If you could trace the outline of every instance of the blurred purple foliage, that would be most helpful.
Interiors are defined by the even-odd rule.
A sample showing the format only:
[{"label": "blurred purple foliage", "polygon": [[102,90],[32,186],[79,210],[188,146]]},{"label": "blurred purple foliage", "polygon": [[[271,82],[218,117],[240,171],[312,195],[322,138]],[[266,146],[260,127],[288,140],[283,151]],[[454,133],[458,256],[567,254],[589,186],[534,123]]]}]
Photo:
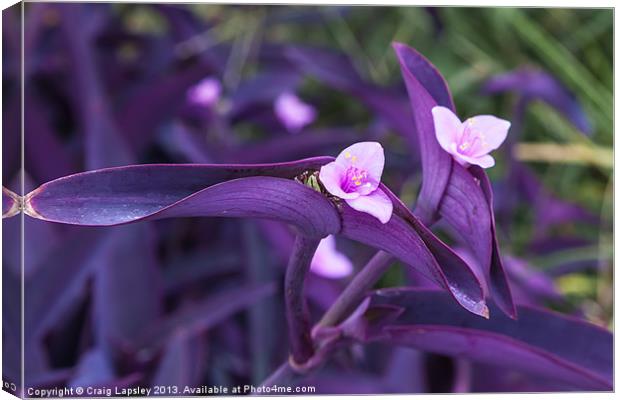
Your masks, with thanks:
[{"label": "blurred purple foliage", "polygon": [[[436,391],[612,390],[612,333],[580,318],[551,311],[550,305],[568,306],[549,274],[500,249],[493,210],[498,212],[498,231],[511,220],[517,201],[535,208],[537,226],[530,245],[534,253],[583,242],[578,236],[554,239],[553,226],[576,221],[594,225],[600,222],[582,208],[553,197],[526,167],[511,158],[507,175],[495,183],[496,199],[485,171],[456,164],[435,142],[430,109],[437,104],[455,109],[446,81],[428,60],[404,44],[394,44],[404,81],[393,88],[371,83],[347,55],[328,49],[269,41],[250,48],[247,57],[257,71],[230,85],[230,75],[240,48],[211,35],[217,21],[207,21],[183,6],[158,4],[149,8],[168,26],[164,35],[132,31],[123,22],[123,11],[110,4],[28,3],[25,22],[24,177],[20,176],[19,135],[20,114],[19,9],[4,11],[4,124],[3,215],[11,215],[23,177],[27,196],[25,231],[24,277],[20,276],[19,218],[3,219],[3,380],[20,380],[19,310],[20,278],[25,284],[25,386],[43,388],[57,386],[254,385],[274,383],[315,385],[319,393],[410,393]],[[308,318],[314,323],[334,305],[376,250],[387,252],[408,268],[398,288],[362,291],[363,302],[332,326],[315,326],[310,337],[313,354],[305,365],[288,364],[290,342],[282,284],[296,236],[318,239],[332,234],[355,267],[351,276],[333,280],[313,273],[304,279]],[[305,172],[318,170],[349,143],[378,140],[386,147],[386,176],[381,187],[395,204],[393,217],[386,225],[297,181]],[[547,102],[587,135],[592,127],[574,98],[553,76],[526,68],[489,80],[486,93],[515,92],[519,97],[513,140],[528,102],[537,99]],[[273,106],[283,93],[302,93],[309,81],[327,92],[361,104],[370,117],[364,124],[325,124],[321,98],[302,97],[316,109],[316,121],[289,126]],[[272,14],[263,22],[319,23],[329,16],[311,8]],[[415,204],[405,204],[397,197],[409,179],[422,175],[422,185]],[[194,96],[206,77],[218,83],[217,95]],[[437,9],[427,9],[439,35],[442,27]],[[349,12],[348,7],[334,7],[337,16]]]}]

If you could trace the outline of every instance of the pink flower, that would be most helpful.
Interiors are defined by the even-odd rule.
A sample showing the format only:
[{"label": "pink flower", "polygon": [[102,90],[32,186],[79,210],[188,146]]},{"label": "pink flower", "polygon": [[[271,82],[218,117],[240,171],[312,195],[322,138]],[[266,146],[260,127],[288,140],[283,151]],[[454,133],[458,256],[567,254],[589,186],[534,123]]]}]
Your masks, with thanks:
[{"label": "pink flower", "polygon": [[221,93],[221,83],[215,78],[210,77],[202,80],[194,86],[189,89],[188,94],[188,100],[195,104],[207,107],[211,107],[219,100]]},{"label": "pink flower", "polygon": [[436,137],[441,147],[453,156],[458,163],[467,168],[470,164],[478,165],[483,168],[494,167],[495,161],[489,152],[496,149],[502,144],[506,137],[510,126],[510,122],[490,115],[482,115],[470,118],[462,123],[459,119],[449,108],[437,106],[432,109]]},{"label": "pink flower", "polygon": [[274,110],[277,117],[290,133],[297,133],[304,127],[312,122],[316,119],[316,110],[310,105],[303,102],[296,95],[286,92],[278,96],[274,104]]},{"label": "pink flower", "polygon": [[318,275],[328,278],[337,279],[345,277],[351,274],[353,270],[353,265],[349,258],[336,249],[336,242],[334,236],[330,235],[323,239],[320,243],[315,253],[311,263],[311,270]]},{"label": "pink flower", "polygon": [[380,182],[385,160],[382,146],[376,142],[361,142],[352,145],[341,152],[334,162],[325,165],[320,169],[319,178],[326,190],[331,194],[344,200],[351,207],[356,210],[367,213],[377,218],[383,223],[387,223],[392,215],[393,205],[388,196],[378,187]]}]

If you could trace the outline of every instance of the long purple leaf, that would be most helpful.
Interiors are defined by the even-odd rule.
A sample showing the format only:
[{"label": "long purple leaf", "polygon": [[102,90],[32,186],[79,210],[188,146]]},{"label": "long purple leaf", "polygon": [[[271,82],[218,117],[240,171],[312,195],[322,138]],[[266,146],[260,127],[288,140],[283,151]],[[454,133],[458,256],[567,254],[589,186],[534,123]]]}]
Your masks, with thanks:
[{"label": "long purple leaf", "polygon": [[50,221],[82,225],[116,225],[147,219],[156,219],[173,217],[202,216],[268,218],[290,223],[309,236],[324,236],[339,231],[339,217],[331,202],[317,192],[290,179],[255,176],[239,179],[208,186],[226,177],[268,174],[293,177],[321,161],[325,162],[326,158],[316,158],[300,162],[268,165],[244,166],[184,165],[148,165],[106,169],[74,175],[53,181],[40,187],[29,195],[28,213],[32,216]]},{"label": "long purple leaf", "polygon": [[520,319],[514,320],[499,313],[493,318],[486,320],[461,312],[444,292],[406,288],[378,290],[372,296],[371,306],[385,304],[404,307],[404,311],[393,326],[386,327],[376,339],[446,355],[456,356],[494,365],[507,366],[532,374],[567,383],[576,389],[587,390],[609,390],[613,387],[612,362],[613,337],[607,330],[580,320],[553,312],[523,306],[519,308]]},{"label": "long purple leaf", "polygon": [[416,212],[429,221],[434,221],[449,180],[454,162],[448,153],[441,149],[435,137],[431,108],[440,105],[455,110],[444,80],[428,60],[414,50],[400,43],[394,43],[393,46],[399,60],[403,77],[410,99],[414,125],[419,143],[423,168],[423,181]]}]

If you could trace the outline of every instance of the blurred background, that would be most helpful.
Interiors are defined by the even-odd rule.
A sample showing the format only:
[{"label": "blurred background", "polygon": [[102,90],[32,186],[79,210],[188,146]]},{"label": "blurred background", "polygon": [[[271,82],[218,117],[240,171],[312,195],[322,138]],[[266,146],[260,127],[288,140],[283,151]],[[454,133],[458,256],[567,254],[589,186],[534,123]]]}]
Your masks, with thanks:
[{"label": "blurred background", "polygon": [[[613,13],[611,9],[564,9],[268,6],[26,3],[24,26],[25,133],[24,174],[26,193],[49,180],[85,170],[137,163],[241,163],[272,162],[335,154],[353,142],[378,139],[386,149],[385,183],[408,204],[413,205],[422,179],[416,144],[406,140],[407,97],[391,42],[406,42],[427,57],[447,79],[461,120],[477,114],[491,114],[513,121],[507,144],[494,154],[498,165],[488,171],[494,185],[499,241],[517,301],[575,315],[612,330]],[[37,387],[86,384],[260,384],[287,356],[281,282],[293,236],[287,227],[268,222],[212,219],[175,219],[107,229],[62,226],[25,219],[26,385]],[[459,362],[447,357],[376,345],[341,352],[320,374],[308,379],[324,393],[453,392]],[[20,193],[20,8],[3,11],[3,186]],[[374,252],[371,248],[340,239],[324,248],[325,259],[342,256],[336,269],[317,260],[307,283],[312,312],[317,319]],[[3,290],[7,299],[19,299],[19,218],[4,220]],[[464,390],[546,390],[563,388],[500,369],[509,379],[487,381],[488,366],[479,365]],[[19,323],[19,309],[5,299],[3,314],[3,377],[15,380],[19,372],[19,334],[9,328]],[[429,284],[407,267],[396,263],[378,286]],[[460,248],[452,232],[441,224],[436,231],[448,243]]]}]

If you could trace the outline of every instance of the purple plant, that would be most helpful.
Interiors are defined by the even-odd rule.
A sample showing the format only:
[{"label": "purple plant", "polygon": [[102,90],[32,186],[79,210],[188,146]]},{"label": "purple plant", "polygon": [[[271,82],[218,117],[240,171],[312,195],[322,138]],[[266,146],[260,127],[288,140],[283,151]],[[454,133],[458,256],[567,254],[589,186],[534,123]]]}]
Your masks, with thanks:
[{"label": "purple plant", "polygon": [[[496,232],[492,185],[485,171],[496,163],[490,153],[515,134],[508,121],[484,114],[460,122],[446,80],[426,58],[405,44],[393,43],[405,86],[389,89],[365,81],[345,55],[316,48],[270,43],[248,54],[261,66],[257,74],[234,85],[227,84],[238,49],[209,42],[193,54],[191,38],[207,36],[208,26],[186,9],[162,4],[154,8],[170,27],[170,37],[130,37],[140,50],[141,80],[133,80],[131,67],[114,63],[99,69],[92,60],[117,47],[114,14],[84,5],[32,4],[33,23],[27,29],[31,41],[41,35],[39,16],[51,10],[58,19],[58,30],[52,30],[50,44],[64,43],[67,53],[66,64],[50,62],[51,76],[73,73],[75,90],[58,94],[79,117],[64,143],[49,125],[36,91],[27,93],[25,103],[31,105],[26,131],[41,133],[49,160],[26,143],[27,173],[23,176],[24,196],[3,187],[3,226],[7,251],[3,276],[5,305],[20,297],[20,279],[25,285],[24,333],[25,355],[20,362],[19,335],[11,330],[4,331],[3,379],[19,382],[19,362],[26,366],[24,387],[40,390],[50,387],[198,387],[202,385],[315,385],[319,393],[426,392],[428,381],[447,378],[445,373],[424,375],[433,359],[445,356],[456,369],[450,387],[462,392],[477,382],[474,376],[492,365],[493,384],[522,373],[530,386],[506,386],[501,390],[608,390],[612,389],[612,333],[580,318],[548,310],[548,302],[566,303],[547,274],[533,269],[525,260],[501,251]],[[368,129],[325,126],[318,111],[294,95],[306,76],[360,101],[372,117]],[[423,184],[412,208],[398,196],[403,182],[419,170]],[[379,282],[396,261],[405,267],[405,283],[387,288]],[[22,273],[17,244],[23,211],[27,262]],[[408,156],[399,156],[386,127],[403,136]],[[18,326],[19,312],[5,307],[4,325]],[[20,171],[11,160],[9,188],[15,188]],[[256,128],[250,140],[237,133],[246,123]],[[544,97],[528,86],[523,96]],[[87,18],[93,23],[74,26],[74,21]]]}]

